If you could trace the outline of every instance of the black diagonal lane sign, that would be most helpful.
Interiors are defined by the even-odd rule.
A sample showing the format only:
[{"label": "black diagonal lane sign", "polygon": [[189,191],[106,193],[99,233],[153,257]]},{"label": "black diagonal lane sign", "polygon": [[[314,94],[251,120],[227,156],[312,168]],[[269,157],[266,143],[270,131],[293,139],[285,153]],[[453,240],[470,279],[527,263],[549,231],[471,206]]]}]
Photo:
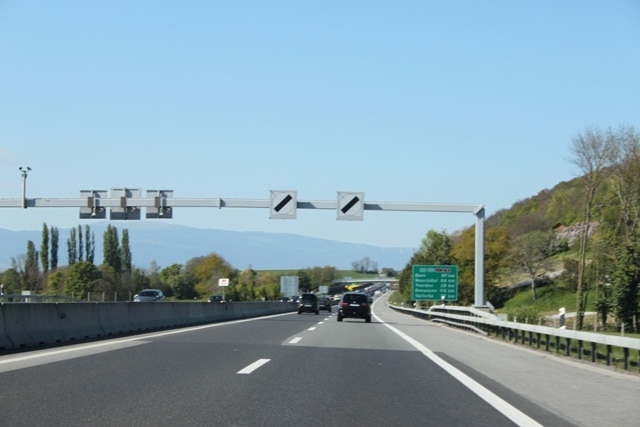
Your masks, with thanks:
[{"label": "black diagonal lane sign", "polygon": [[292,190],[271,190],[270,218],[281,219],[296,219],[297,198],[296,191]]},{"label": "black diagonal lane sign", "polygon": [[363,220],[364,202],[364,194],[361,192],[338,192],[337,220]]},{"label": "black diagonal lane sign", "polygon": [[277,213],[281,213],[279,212],[294,198],[289,194],[287,194],[274,208]]}]

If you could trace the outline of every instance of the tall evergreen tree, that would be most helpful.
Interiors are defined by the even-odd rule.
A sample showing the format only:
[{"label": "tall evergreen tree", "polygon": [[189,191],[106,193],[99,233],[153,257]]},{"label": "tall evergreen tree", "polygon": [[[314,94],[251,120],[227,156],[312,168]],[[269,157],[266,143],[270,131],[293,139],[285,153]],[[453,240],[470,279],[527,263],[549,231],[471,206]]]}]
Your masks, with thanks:
[{"label": "tall evergreen tree", "polygon": [[51,245],[50,269],[53,270],[57,269],[58,261],[59,236],[58,228],[52,226],[50,236],[51,234]]},{"label": "tall evergreen tree", "polygon": [[633,247],[618,248],[618,262],[612,278],[614,303],[614,312],[617,319],[618,325],[624,324],[626,330],[636,330],[636,318],[638,311],[638,286],[640,286],[640,279],[638,271],[638,254]]},{"label": "tall evergreen tree", "polygon": [[76,236],[76,232],[75,228],[71,228],[69,237],[67,241],[68,260],[68,264],[71,265],[75,264],[77,261],[77,249]]},{"label": "tall evergreen tree", "polygon": [[121,271],[121,253],[119,245],[117,228],[108,225],[103,238],[103,248],[104,264],[113,268],[115,272],[119,274]]},{"label": "tall evergreen tree", "polygon": [[78,261],[81,262],[85,260],[84,257],[84,250],[83,233],[81,225],[78,225],[77,228],[78,246],[77,251],[78,257]]},{"label": "tall evergreen tree", "polygon": [[38,254],[34,245],[33,241],[29,240],[27,244],[27,253],[25,261],[24,274],[23,281],[25,289],[29,290],[38,291],[39,276],[38,259]]},{"label": "tall evergreen tree", "polygon": [[40,259],[42,271],[46,273],[49,269],[50,266],[49,261],[49,232],[46,223],[43,223],[42,234],[42,238],[40,252]]},{"label": "tall evergreen tree", "polygon": [[127,229],[124,229],[122,234],[121,245],[121,266],[123,272],[132,272],[132,256],[130,248],[129,234]]},{"label": "tall evergreen tree", "polygon": [[90,263],[94,263],[95,253],[95,238],[94,233],[90,231],[90,227],[87,223],[85,226],[85,234],[86,256],[86,260],[90,262]]}]

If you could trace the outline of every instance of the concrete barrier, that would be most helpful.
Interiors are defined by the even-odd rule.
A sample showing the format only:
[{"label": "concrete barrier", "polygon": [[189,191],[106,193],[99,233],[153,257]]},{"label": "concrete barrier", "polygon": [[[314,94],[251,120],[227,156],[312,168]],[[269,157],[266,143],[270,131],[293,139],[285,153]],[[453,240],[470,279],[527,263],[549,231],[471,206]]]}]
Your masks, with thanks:
[{"label": "concrete barrier", "polygon": [[8,339],[5,326],[4,317],[4,311],[0,310],[0,349],[13,347],[12,346],[12,344]]},{"label": "concrete barrier", "polygon": [[142,303],[125,302],[116,303],[79,302],[79,303],[0,303],[0,350],[7,350],[93,339],[99,339],[142,332],[241,319],[296,311],[295,304],[276,302],[201,303],[182,302]]},{"label": "concrete barrier", "polygon": [[131,322],[129,311],[129,304],[121,303],[98,303],[101,305],[109,305],[108,309],[98,309],[98,322],[106,337],[110,336],[128,334],[134,332],[134,328]]}]

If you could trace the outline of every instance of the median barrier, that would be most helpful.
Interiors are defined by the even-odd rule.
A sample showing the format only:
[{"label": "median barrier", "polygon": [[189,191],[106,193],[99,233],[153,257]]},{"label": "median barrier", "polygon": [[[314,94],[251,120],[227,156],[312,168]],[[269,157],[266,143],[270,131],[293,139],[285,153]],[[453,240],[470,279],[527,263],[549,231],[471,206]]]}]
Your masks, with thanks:
[{"label": "median barrier", "polygon": [[[5,321],[5,334],[11,348],[18,348],[54,342],[61,337],[60,333],[50,326],[52,324],[57,324],[57,307],[52,304],[29,304],[18,303],[14,304],[3,304],[3,314]],[[43,305],[40,308],[36,305]]]},{"label": "median barrier", "polygon": [[103,331],[105,336],[110,336],[126,334],[133,332],[134,328],[131,321],[129,311],[129,303],[98,303],[98,321],[100,326]]},{"label": "median barrier", "polygon": [[88,339],[98,339],[111,336],[132,334],[140,332],[219,322],[292,312],[296,310],[296,305],[278,302],[193,303],[188,302],[139,303],[135,302],[109,302],[45,303],[19,302],[19,303],[0,303],[0,350],[6,350],[70,342]]},{"label": "median barrier", "polygon": [[0,305],[0,349],[7,348],[8,348],[13,345],[12,344],[8,339],[7,335],[6,334],[4,318],[4,310],[2,309],[3,305],[1,303]]},{"label": "median barrier", "polygon": [[98,337],[102,336],[102,331],[97,320],[97,313],[95,304],[51,303],[8,303],[2,305],[2,315],[4,319],[4,331],[6,348],[16,348],[46,345]]},{"label": "median barrier", "polygon": [[97,338],[105,335],[99,321],[99,305],[96,303],[76,304],[78,303],[53,303],[57,308],[57,323],[53,323],[49,326],[55,329],[56,343]]}]

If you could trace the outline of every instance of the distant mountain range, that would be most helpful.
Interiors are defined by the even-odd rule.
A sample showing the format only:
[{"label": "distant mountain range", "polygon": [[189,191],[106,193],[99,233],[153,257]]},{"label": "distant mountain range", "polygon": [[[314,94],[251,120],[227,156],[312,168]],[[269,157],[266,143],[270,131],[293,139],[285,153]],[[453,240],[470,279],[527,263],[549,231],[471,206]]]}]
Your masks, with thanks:
[{"label": "distant mountain range", "polygon": [[[347,243],[292,234],[260,232],[242,232],[213,229],[202,229],[163,223],[130,222],[115,224],[120,239],[124,229],[128,229],[133,263],[137,267],[147,269],[154,260],[161,269],[173,264],[184,264],[192,258],[216,253],[236,268],[241,270],[250,267],[256,270],[301,269],[319,266],[333,266],[340,270],[352,269],[352,263],[367,257],[380,268],[392,268],[398,271],[403,269],[413,254],[413,248],[386,248],[369,245]],[[34,243],[36,250],[40,249],[43,231],[15,231],[0,229],[0,272],[10,267],[12,259],[20,260],[24,258],[29,240]],[[95,263],[100,264],[103,259],[103,236],[108,222],[90,224],[90,230],[95,238]],[[59,265],[67,265],[67,243],[70,229],[59,228]]]}]

